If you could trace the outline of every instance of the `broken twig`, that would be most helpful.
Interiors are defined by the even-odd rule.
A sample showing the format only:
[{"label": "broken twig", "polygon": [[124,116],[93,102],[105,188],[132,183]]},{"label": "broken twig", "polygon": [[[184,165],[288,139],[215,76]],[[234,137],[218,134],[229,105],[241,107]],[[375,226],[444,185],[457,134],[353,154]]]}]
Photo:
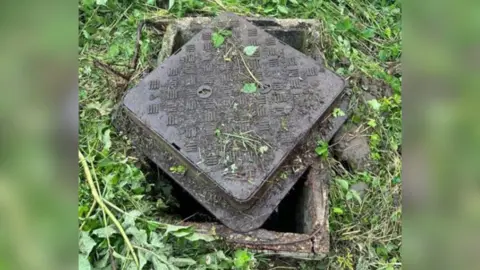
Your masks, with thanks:
[{"label": "broken twig", "polygon": [[114,74],[115,75],[120,77],[129,82],[131,75],[132,74],[126,75],[114,69],[108,65],[103,63],[98,60],[94,60],[94,65],[104,70]]}]

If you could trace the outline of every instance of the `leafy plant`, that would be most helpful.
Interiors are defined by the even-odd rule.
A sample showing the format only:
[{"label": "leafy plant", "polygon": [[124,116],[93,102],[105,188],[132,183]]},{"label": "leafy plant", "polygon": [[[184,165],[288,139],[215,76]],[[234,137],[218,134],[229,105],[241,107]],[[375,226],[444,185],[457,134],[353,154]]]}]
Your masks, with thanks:
[{"label": "leafy plant", "polygon": [[213,45],[215,48],[219,48],[224,42],[225,41],[225,37],[219,33],[218,32],[214,32],[212,35],[212,39]]},{"label": "leafy plant", "polygon": [[327,158],[328,156],[328,143],[322,140],[319,140],[317,143],[317,147],[315,149],[316,154],[321,157],[323,158]]},{"label": "leafy plant", "polygon": [[170,172],[175,173],[173,174],[177,174],[184,175],[186,173],[187,169],[185,166],[181,165],[176,165],[178,166],[173,166],[169,168]]},{"label": "leafy plant", "polygon": [[241,250],[237,250],[235,253],[234,261],[234,265],[237,269],[246,270],[250,270],[255,264],[255,259],[253,254],[249,252],[245,249]]},{"label": "leafy plant", "polygon": [[259,153],[262,154],[266,153],[268,150],[269,149],[268,146],[264,145],[262,146],[260,146],[258,150]]},{"label": "leafy plant", "polygon": [[335,108],[332,113],[332,114],[334,117],[338,117],[345,116],[345,112],[339,108]]},{"label": "leafy plant", "polygon": [[232,32],[229,30],[220,30],[218,31],[213,33],[212,36],[212,41],[213,45],[215,48],[219,48],[225,42],[225,38],[226,38],[232,35]]},{"label": "leafy plant", "polygon": [[379,111],[381,106],[381,104],[375,99],[371,99],[373,100],[370,100],[367,102],[374,111]]}]

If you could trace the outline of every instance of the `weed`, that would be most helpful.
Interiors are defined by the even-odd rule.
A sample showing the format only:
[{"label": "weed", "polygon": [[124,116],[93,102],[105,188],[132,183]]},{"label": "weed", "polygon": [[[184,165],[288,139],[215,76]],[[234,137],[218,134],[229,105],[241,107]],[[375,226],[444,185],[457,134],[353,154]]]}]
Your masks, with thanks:
[{"label": "weed", "polygon": [[264,146],[260,146],[258,150],[259,153],[262,154],[266,153],[268,150],[269,149],[268,146],[262,145]]},{"label": "weed", "polygon": [[345,116],[345,112],[339,108],[335,108],[332,113],[333,117],[338,117]]},{"label": "weed", "polygon": [[232,33],[230,30],[226,30],[222,29],[217,31],[212,34],[212,42],[214,47],[217,48],[224,44],[226,38],[232,35]]},{"label": "weed", "polygon": [[181,165],[176,165],[178,166],[173,166],[169,168],[170,172],[175,173],[173,174],[177,174],[184,175],[186,173],[187,169],[185,166]]},{"label": "weed", "polygon": [[328,156],[328,143],[322,140],[319,140],[317,143],[317,147],[315,149],[316,154],[321,157],[323,158],[327,158]]},{"label": "weed", "polygon": [[237,269],[248,270],[252,269],[253,268],[255,264],[255,260],[254,255],[244,248],[243,250],[237,250],[235,253],[234,261],[234,265]]}]

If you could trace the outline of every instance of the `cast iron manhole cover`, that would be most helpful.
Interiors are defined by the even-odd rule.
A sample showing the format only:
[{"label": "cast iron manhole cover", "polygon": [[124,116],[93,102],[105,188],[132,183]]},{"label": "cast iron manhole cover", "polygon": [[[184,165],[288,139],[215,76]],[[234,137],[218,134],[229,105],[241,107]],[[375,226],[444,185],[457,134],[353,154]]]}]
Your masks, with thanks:
[{"label": "cast iron manhole cover", "polygon": [[[234,230],[245,231],[260,227],[298,178],[297,174],[284,172],[279,169],[290,153],[318,120],[344,88],[344,82],[339,76],[319,65],[312,59],[238,16],[231,14],[222,14],[212,23],[195,36],[125,95],[124,104],[132,118],[146,130],[148,136],[157,142],[153,144],[162,146],[148,155],[165,170],[170,170],[166,166],[185,166],[188,174],[171,173],[172,177],[197,199],[221,221]],[[212,35],[226,30],[232,33],[218,49],[213,46]],[[246,93],[242,90],[245,84],[256,83],[257,90],[253,93]],[[248,57],[242,50],[247,46],[258,46],[254,54]]]}]

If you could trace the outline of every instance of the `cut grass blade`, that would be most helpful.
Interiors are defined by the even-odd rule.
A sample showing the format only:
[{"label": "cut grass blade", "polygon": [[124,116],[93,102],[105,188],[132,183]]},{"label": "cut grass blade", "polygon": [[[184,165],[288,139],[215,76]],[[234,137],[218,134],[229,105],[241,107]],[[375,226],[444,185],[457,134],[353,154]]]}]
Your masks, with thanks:
[{"label": "cut grass blade", "polygon": [[132,245],[122,226],[118,220],[104,203],[97,190],[93,182],[91,174],[86,161],[82,153],[79,150],[79,159],[81,163],[84,170],[86,180],[91,190],[91,193],[97,203],[101,208],[109,217],[115,225],[119,231],[123,238],[138,268],[139,264],[139,261],[136,255]]}]

